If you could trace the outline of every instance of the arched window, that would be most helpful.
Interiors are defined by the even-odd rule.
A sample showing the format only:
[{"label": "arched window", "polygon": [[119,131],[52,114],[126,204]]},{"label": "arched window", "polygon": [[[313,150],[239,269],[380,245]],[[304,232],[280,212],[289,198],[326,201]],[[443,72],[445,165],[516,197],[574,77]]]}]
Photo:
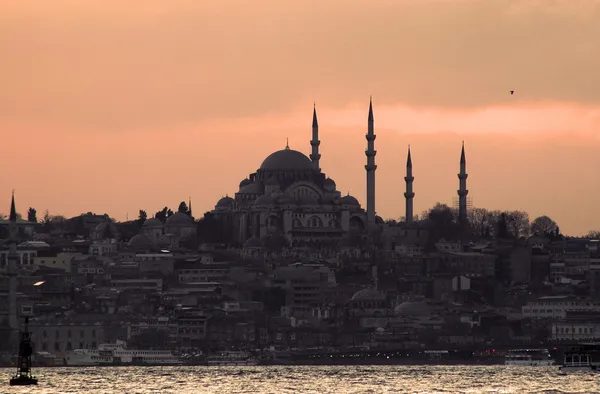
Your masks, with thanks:
[{"label": "arched window", "polygon": [[308,222],[308,226],[311,227],[316,227],[318,228],[323,227],[323,224],[320,218],[316,216],[312,216],[309,220]]}]

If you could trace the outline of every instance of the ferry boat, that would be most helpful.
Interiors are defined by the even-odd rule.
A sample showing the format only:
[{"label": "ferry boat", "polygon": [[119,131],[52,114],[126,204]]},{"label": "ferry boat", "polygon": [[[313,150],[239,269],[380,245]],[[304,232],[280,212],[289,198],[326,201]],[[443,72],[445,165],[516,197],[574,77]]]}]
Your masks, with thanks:
[{"label": "ferry boat", "polygon": [[124,341],[117,340],[115,344],[111,343],[100,344],[97,349],[76,349],[67,353],[64,361],[67,366],[98,366],[129,365],[182,365],[183,361],[168,350],[149,350],[127,349]]},{"label": "ferry boat", "polygon": [[509,350],[505,356],[505,365],[514,366],[549,366],[554,365],[555,361],[552,357],[547,349],[512,349],[514,350]]},{"label": "ferry boat", "polygon": [[245,351],[223,351],[219,353],[211,355],[207,357],[207,361],[209,366],[253,366],[258,365],[259,361],[256,357],[254,357],[249,353]]},{"label": "ferry boat", "polygon": [[588,343],[570,347],[570,348],[564,351],[563,365],[558,369],[563,372],[575,372],[579,371],[590,372],[600,372],[600,344],[594,343]]}]

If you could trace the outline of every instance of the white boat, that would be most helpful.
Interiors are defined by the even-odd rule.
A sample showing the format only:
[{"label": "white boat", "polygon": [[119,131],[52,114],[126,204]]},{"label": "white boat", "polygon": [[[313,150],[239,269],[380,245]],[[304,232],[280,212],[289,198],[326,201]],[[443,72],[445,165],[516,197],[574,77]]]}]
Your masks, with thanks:
[{"label": "white boat", "polygon": [[554,365],[555,361],[550,354],[547,349],[515,349],[509,350],[505,357],[505,365],[516,366],[549,366]]},{"label": "white boat", "polygon": [[582,344],[580,345],[571,347],[570,349],[566,350],[564,354],[563,365],[559,368],[561,372],[600,372],[600,345],[596,344]]},{"label": "white boat", "polygon": [[247,352],[243,351],[223,351],[219,353],[211,355],[207,357],[207,361],[209,366],[251,366],[258,365],[259,360],[251,355]]},{"label": "white boat", "polygon": [[127,349],[124,341],[117,341],[114,344],[110,343],[102,344],[96,349],[77,349],[67,353],[65,357],[65,364],[69,366],[91,366],[114,365],[180,365],[184,363],[170,351],[166,350],[155,350]]}]

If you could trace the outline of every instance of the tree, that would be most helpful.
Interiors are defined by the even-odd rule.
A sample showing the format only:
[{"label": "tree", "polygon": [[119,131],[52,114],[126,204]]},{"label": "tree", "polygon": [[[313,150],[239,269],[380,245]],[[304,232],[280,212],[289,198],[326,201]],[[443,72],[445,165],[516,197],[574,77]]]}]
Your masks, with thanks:
[{"label": "tree", "polygon": [[30,207],[28,211],[27,218],[28,221],[31,222],[37,223],[37,212],[35,208]]},{"label": "tree", "polygon": [[156,212],[154,217],[162,222],[165,222],[168,216],[168,212],[171,211],[168,207],[165,207],[161,210]]},{"label": "tree", "polygon": [[139,215],[137,221],[139,225],[142,225],[147,219],[147,214],[145,210],[139,210]]},{"label": "tree", "polygon": [[507,214],[504,212],[502,212],[498,220],[496,227],[496,235],[498,238],[502,238],[504,239],[508,238],[509,234],[507,218]]},{"label": "tree", "polygon": [[555,233],[558,227],[557,223],[549,217],[544,215],[536,218],[531,224],[531,232],[535,234],[542,234],[546,235],[551,233]]},{"label": "tree", "polygon": [[600,230],[594,230],[587,233],[584,238],[599,240],[600,238]]},{"label": "tree", "polygon": [[457,223],[457,216],[455,211],[446,205],[438,202],[434,207],[430,209],[426,216],[433,231],[431,232],[434,234],[431,238],[433,243],[442,238],[449,240],[455,238],[459,232],[459,227]]},{"label": "tree", "polygon": [[178,211],[178,212],[186,214],[189,214],[189,210],[187,205],[184,200],[179,204]]},{"label": "tree", "polygon": [[511,236],[515,238],[524,238],[529,236],[531,232],[531,227],[528,213],[523,211],[506,211],[506,220],[508,231]]},{"label": "tree", "polygon": [[41,223],[44,224],[48,224],[52,221],[52,217],[50,215],[48,210],[46,209],[44,212],[43,219],[42,217]]},{"label": "tree", "polygon": [[484,237],[489,234],[495,231],[497,221],[495,213],[484,208],[474,208],[468,211],[468,221],[472,231],[473,235]]}]

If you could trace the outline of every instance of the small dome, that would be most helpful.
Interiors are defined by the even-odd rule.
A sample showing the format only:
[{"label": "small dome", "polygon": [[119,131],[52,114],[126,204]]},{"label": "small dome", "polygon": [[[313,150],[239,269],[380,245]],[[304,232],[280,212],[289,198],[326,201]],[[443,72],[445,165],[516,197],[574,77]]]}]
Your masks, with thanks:
[{"label": "small dome", "polygon": [[180,212],[176,212],[166,220],[166,224],[169,226],[189,226],[193,225],[193,219],[188,215],[184,213]]},{"label": "small dome", "polygon": [[301,152],[286,148],[286,149],[274,152],[265,159],[259,169],[276,171],[279,170],[304,170],[313,169],[313,165],[311,160]]},{"label": "small dome", "polygon": [[275,205],[275,201],[273,197],[270,195],[266,194],[259,197],[255,200],[254,205],[255,207],[260,206],[265,206],[267,207]]},{"label": "small dome", "polygon": [[143,227],[146,228],[163,227],[163,223],[158,219],[154,218],[150,218],[150,219],[145,220],[143,224]]},{"label": "small dome", "polygon": [[262,183],[256,182],[247,185],[240,189],[239,193],[244,194],[262,194],[263,192],[263,187]]},{"label": "small dome", "polygon": [[142,233],[136,235],[131,238],[128,244],[129,247],[133,247],[150,248],[154,247],[154,242],[146,235]]},{"label": "small dome", "polygon": [[378,224],[383,224],[384,222],[383,218],[380,216],[376,216],[375,219],[375,223]]},{"label": "small dome", "polygon": [[225,196],[218,201],[216,205],[216,208],[229,208],[234,204],[235,200],[232,198],[228,196]]},{"label": "small dome", "polygon": [[106,236],[113,238],[117,238],[118,231],[116,227],[112,221],[107,220],[100,223],[94,228],[94,232],[93,236],[97,238],[102,238]]},{"label": "small dome", "polygon": [[255,237],[251,237],[243,244],[243,248],[262,248],[263,246],[262,242],[259,238]]},{"label": "small dome", "polygon": [[429,305],[425,302],[404,302],[395,307],[394,311],[396,315],[413,316],[421,315],[425,315],[430,313],[430,309]]},{"label": "small dome", "polygon": [[341,204],[346,205],[356,206],[360,206],[360,205],[357,199],[354,197],[350,195],[346,195],[340,199]]},{"label": "small dome", "polygon": [[367,288],[359,291],[353,295],[352,300],[353,301],[378,301],[385,300],[385,296],[376,290],[372,288]]},{"label": "small dome", "polygon": [[246,186],[252,184],[252,182],[247,178],[246,178],[242,180],[239,185],[239,189],[241,189]]},{"label": "small dome", "polygon": [[326,178],[324,181],[323,186],[325,190],[330,191],[335,191],[336,189],[336,183],[330,178]]}]

